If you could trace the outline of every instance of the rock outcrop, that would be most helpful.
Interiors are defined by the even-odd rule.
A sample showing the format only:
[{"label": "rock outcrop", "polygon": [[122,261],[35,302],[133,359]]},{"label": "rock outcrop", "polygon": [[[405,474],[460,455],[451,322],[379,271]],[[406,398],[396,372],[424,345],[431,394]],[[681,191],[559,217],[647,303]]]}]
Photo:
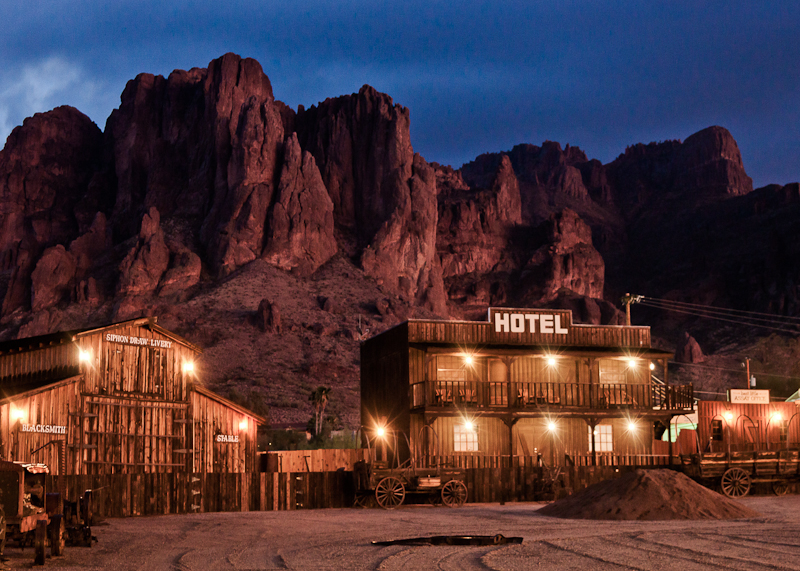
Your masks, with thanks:
[{"label": "rock outcrop", "polygon": [[684,334],[676,349],[675,356],[675,360],[680,363],[701,363],[706,359],[699,344],[688,332],[684,332]]},{"label": "rock outcrop", "polygon": [[301,275],[309,275],[338,251],[334,231],[333,204],[323,183],[315,161],[311,154],[301,149],[296,134],[292,134],[286,141],[280,178],[275,202],[270,217],[267,242],[263,256],[268,262],[285,270],[298,270]]},{"label": "rock outcrop", "polygon": [[527,290],[523,297],[531,303],[551,302],[557,295],[560,290],[567,290],[576,294],[590,298],[602,298],[605,275],[605,265],[602,257],[592,245],[591,228],[574,212],[566,208],[560,214],[552,216],[543,226],[545,234],[544,243],[530,257],[525,266],[521,276],[524,286]]},{"label": "rock outcrop", "polygon": [[125,257],[119,267],[120,276],[117,288],[118,295],[125,296],[132,296],[149,295],[155,291],[169,264],[169,251],[164,241],[164,234],[160,225],[160,216],[158,210],[152,206],[149,211],[142,219],[138,240]]},{"label": "rock outcrop", "polygon": [[208,69],[176,70],[167,78],[144,74],[129,82],[122,95],[120,108],[114,111],[108,121],[107,137],[112,148],[117,189],[112,221],[124,237],[136,232],[129,222],[140,219],[149,207],[156,207],[164,218],[177,217],[188,220],[202,242],[211,268],[219,275],[225,275],[262,254],[264,228],[279,169],[279,155],[284,138],[282,108],[275,104],[270,82],[257,61],[228,54],[210,63]]},{"label": "rock outcrop", "polygon": [[63,106],[46,113],[38,113],[13,130],[0,154],[0,270],[6,277],[0,284],[6,283],[5,291],[0,290],[3,299],[2,314],[6,315],[20,309],[30,309],[31,274],[45,249],[60,244],[66,244],[77,235],[78,223],[73,212],[86,194],[90,181],[99,165],[102,154],[102,133],[90,119],[74,108]]}]

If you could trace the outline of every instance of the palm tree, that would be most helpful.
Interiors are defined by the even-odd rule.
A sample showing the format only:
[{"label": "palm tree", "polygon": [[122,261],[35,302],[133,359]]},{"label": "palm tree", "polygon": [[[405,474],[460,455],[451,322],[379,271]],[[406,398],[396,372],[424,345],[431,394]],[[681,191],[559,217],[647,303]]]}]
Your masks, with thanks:
[{"label": "palm tree", "polygon": [[331,389],[320,385],[318,388],[311,392],[309,399],[314,404],[315,424],[315,436],[318,436],[321,432],[325,409],[329,398],[328,396]]}]

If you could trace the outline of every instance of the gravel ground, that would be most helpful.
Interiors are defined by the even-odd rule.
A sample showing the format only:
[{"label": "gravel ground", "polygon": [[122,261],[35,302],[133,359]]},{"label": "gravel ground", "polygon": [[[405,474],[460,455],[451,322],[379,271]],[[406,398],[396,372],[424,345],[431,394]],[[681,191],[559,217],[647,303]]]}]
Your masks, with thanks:
[{"label": "gravel ground", "polygon": [[[592,569],[692,570],[719,569],[793,569],[800,570],[800,496],[772,497],[747,497],[741,502],[763,515],[755,519],[719,521],[697,520],[647,522],[568,520],[537,515],[540,504],[475,504],[456,509],[428,506],[408,506],[390,512],[377,509],[341,509],[282,512],[223,513],[114,519],[93,528],[98,541],[93,548],[67,547],[65,556],[47,559],[47,569],[148,570],[185,570],[225,569],[248,570],[285,569],[453,570]],[[522,545],[482,547],[462,546],[373,546],[372,541],[449,534],[499,534],[524,537]],[[5,568],[31,568],[33,551],[9,547],[6,551]]]}]

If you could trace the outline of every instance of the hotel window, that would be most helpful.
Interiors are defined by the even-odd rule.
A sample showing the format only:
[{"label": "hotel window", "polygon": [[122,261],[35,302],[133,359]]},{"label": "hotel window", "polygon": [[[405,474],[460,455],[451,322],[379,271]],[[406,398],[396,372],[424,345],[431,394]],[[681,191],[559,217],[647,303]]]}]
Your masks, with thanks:
[{"label": "hotel window", "polygon": [[478,452],[477,430],[475,428],[469,429],[462,425],[454,425],[454,451],[459,452]]},{"label": "hotel window", "polygon": [[786,443],[788,439],[788,421],[783,420],[779,422],[779,442]]},{"label": "hotel window", "polygon": [[[613,452],[613,440],[612,425],[597,425],[595,428],[595,452]],[[592,439],[591,427],[588,427],[589,433],[589,450],[591,453],[591,437]]]}]

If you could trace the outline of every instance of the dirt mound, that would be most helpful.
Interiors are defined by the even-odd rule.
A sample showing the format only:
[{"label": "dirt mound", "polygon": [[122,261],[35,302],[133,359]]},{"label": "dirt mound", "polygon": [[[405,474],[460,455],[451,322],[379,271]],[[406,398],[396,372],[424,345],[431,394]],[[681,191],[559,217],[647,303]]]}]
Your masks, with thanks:
[{"label": "dirt mound", "polygon": [[665,469],[651,470],[636,470],[613,480],[607,480],[591,486],[581,492],[557,501],[540,509],[538,513],[549,516],[573,519],[626,520],[722,519],[757,518],[760,514],[720,494],[702,486],[681,473]]}]

